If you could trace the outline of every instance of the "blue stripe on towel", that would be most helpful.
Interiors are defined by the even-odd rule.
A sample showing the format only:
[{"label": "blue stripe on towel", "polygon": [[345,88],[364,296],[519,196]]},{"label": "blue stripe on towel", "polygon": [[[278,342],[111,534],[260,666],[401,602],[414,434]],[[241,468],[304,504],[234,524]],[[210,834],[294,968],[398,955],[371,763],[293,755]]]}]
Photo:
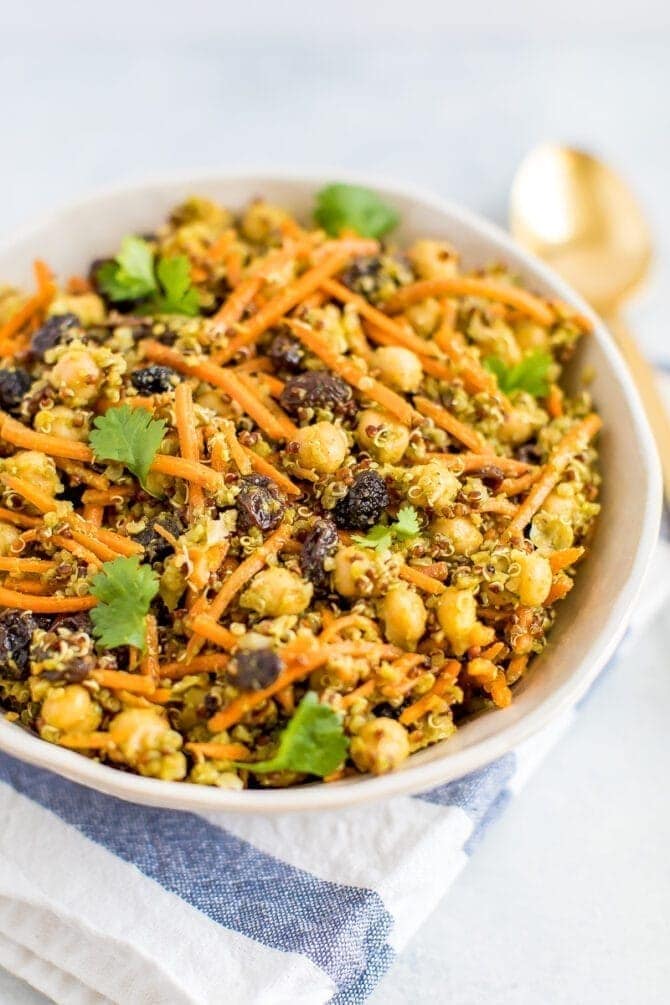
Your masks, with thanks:
[{"label": "blue stripe on towel", "polygon": [[90,839],[126,861],[214,921],[274,949],[303,954],[321,968],[338,985],[340,1001],[359,1002],[387,968],[394,955],[386,940],[393,920],[375,891],[331,883],[279,860],[193,814],[158,809],[130,804],[85,788],[49,772],[22,763],[0,753],[0,779],[61,818]]},{"label": "blue stripe on towel", "polygon": [[480,839],[486,828],[501,811],[509,800],[510,796],[506,786],[515,773],[516,761],[514,753],[509,753],[490,764],[464,777],[420,794],[415,797],[438,805],[460,807],[473,821],[474,828],[464,848],[467,854],[471,852]]}]

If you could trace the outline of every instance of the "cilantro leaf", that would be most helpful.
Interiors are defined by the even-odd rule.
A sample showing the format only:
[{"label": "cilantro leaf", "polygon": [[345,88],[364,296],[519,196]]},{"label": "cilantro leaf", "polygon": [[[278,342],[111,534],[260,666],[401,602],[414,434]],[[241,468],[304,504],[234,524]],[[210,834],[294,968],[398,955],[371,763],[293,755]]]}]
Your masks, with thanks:
[{"label": "cilantro leaf", "polygon": [[197,292],[191,285],[189,259],[185,256],[179,255],[165,258],[161,257],[158,261],[156,272],[163,293],[153,298],[150,306],[158,312],[194,316],[199,313],[199,300]]},{"label": "cilantro leaf", "polygon": [[509,395],[515,391],[525,391],[535,397],[545,397],[549,390],[548,372],[553,363],[553,359],[550,354],[542,350],[536,350],[525,356],[520,363],[510,367],[501,359],[495,356],[489,356],[484,359],[484,366],[496,376],[500,390]]},{"label": "cilantro leaf", "polygon": [[374,192],[358,186],[336,183],[326,187],[317,194],[317,202],[314,212],[315,221],[330,235],[337,237],[344,230],[352,230],[364,237],[379,238],[399,224],[399,216],[394,209],[383,202]]},{"label": "cilantro leaf", "polygon": [[154,292],[158,288],[154,272],[154,251],[147,242],[137,236],[128,236],[123,239],[120,252],[114,260],[103,263],[99,268],[96,274],[99,286],[111,301],[140,300]]},{"label": "cilantro leaf", "polygon": [[416,510],[411,506],[406,506],[399,510],[396,521],[388,525],[378,524],[371,528],[366,536],[353,535],[351,540],[364,547],[374,548],[379,551],[389,550],[394,540],[403,541],[408,540],[418,535],[421,530]]},{"label": "cilantro leaf", "polygon": [[90,434],[89,440],[97,461],[120,461],[136,475],[144,487],[149,470],[165,433],[166,425],[165,420],[153,420],[144,408],[131,409],[127,404],[122,406],[108,409],[104,415],[96,417],[93,430]]},{"label": "cilantro leaf", "polygon": [[123,645],[131,645],[144,650],[146,638],[146,618],[151,601],[158,591],[159,586],[158,577],[148,565],[141,565],[138,556],[118,558],[103,564],[102,571],[95,576],[91,584],[91,592],[100,603],[91,610],[94,636],[106,648],[113,648]]},{"label": "cilantro leaf", "polygon": [[271,759],[255,763],[239,762],[237,766],[259,773],[282,771],[290,771],[323,777],[334,771],[342,762],[347,752],[348,742],[339,718],[329,706],[319,703],[316,694],[308,692],[302,700],[291,720],[281,734],[277,751]]}]

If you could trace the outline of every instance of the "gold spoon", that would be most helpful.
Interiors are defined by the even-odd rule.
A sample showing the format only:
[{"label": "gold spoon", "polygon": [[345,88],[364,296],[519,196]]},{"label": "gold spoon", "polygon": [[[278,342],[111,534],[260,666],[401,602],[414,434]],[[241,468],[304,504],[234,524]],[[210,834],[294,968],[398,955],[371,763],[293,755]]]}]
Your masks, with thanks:
[{"label": "gold spoon", "polygon": [[670,418],[661,398],[652,369],[633,338],[618,317],[623,301],[636,290],[648,273],[652,259],[652,239],[645,219],[629,187],[607,166],[585,152],[561,146],[547,144],[534,148],[520,165],[513,183],[510,201],[510,230],[519,242],[548,263],[588,300],[607,321],[639,391],[657,444],[662,464],[666,498],[670,504]]}]

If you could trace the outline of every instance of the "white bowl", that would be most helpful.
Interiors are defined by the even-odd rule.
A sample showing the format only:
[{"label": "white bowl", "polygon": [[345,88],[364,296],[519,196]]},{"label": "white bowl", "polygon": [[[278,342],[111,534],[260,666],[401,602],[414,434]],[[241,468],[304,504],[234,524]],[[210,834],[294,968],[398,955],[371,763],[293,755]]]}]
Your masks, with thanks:
[{"label": "white bowl", "polygon": [[519,272],[532,289],[568,302],[594,321],[594,333],[583,340],[576,366],[592,365],[596,373],[591,389],[605,426],[600,442],[604,480],[601,515],[592,552],[580,568],[574,590],[562,604],[547,648],[515,691],[512,707],[487,713],[462,726],[454,737],[413,755],[400,771],[380,777],[364,777],[284,789],[229,791],[197,785],[159,781],[121,772],[37,738],[0,718],[0,750],[100,791],[141,803],[184,810],[270,812],[335,808],[424,789],[459,778],[504,754],[555,719],[579,700],[615,649],[624,632],[657,538],[661,509],[661,479],[655,447],[635,389],[608,332],[586,304],[546,267],[519,247],[505,233],[474,214],[435,197],[368,178],[345,176],[339,170],[312,174],[265,171],[208,174],[129,185],[82,200],[0,245],[0,280],[30,286],[32,259],[42,257],[62,276],[83,271],[92,259],[116,249],[125,233],[150,231],[176,203],[193,193],[209,196],[236,210],[259,193],[308,219],[316,190],[336,179],[370,186],[398,209],[402,223],[397,235],[402,243],[421,235],[449,239],[461,252],[467,267],[502,260]]}]

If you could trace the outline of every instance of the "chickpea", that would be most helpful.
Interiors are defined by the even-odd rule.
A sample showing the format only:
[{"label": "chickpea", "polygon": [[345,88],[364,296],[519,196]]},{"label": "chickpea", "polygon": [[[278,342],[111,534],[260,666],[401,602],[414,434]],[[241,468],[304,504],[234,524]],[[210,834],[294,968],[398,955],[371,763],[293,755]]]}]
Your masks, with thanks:
[{"label": "chickpea", "polygon": [[342,465],[347,453],[348,443],[346,434],[342,428],[326,421],[322,421],[299,429],[293,439],[299,445],[297,460],[301,467],[322,474],[331,474],[337,471]]},{"label": "chickpea", "polygon": [[360,414],[356,432],[356,439],[360,446],[367,451],[380,463],[397,464],[402,458],[409,444],[410,433],[408,429],[394,419],[374,409],[366,409]]},{"label": "chickpea", "polygon": [[406,729],[396,720],[386,717],[380,717],[368,721],[351,741],[350,754],[358,769],[363,772],[371,772],[375,774],[382,774],[395,769],[409,756],[410,750],[409,739]]},{"label": "chickpea", "polygon": [[56,405],[49,409],[42,410],[35,415],[34,426],[39,431],[48,433],[68,439],[81,442],[88,442],[90,422],[88,413],[79,410],[75,410],[63,405]]},{"label": "chickpea", "polygon": [[458,255],[455,249],[448,243],[434,240],[423,239],[415,242],[409,250],[408,256],[416,272],[421,279],[433,279],[448,278],[455,275],[458,263]]},{"label": "chickpea", "polygon": [[442,309],[438,300],[434,298],[427,298],[409,307],[406,312],[406,317],[418,335],[427,338],[434,333],[439,325],[442,315]]},{"label": "chickpea", "polygon": [[79,407],[89,404],[97,397],[102,374],[101,370],[91,354],[86,347],[80,344],[73,344],[62,353],[48,376],[50,384],[60,392],[61,397],[74,407]]},{"label": "chickpea", "polygon": [[441,517],[433,521],[431,528],[433,534],[439,535],[448,539],[452,545],[455,554],[469,556],[479,549],[483,540],[483,536],[470,519],[463,517],[449,518]]},{"label": "chickpea", "polygon": [[338,550],[335,556],[333,574],[333,584],[336,591],[345,598],[352,598],[370,595],[376,572],[376,567],[373,553],[352,545]]},{"label": "chickpea", "polygon": [[442,464],[438,461],[430,461],[425,464],[415,466],[411,472],[411,478],[412,484],[407,494],[409,501],[420,506],[429,507],[439,513],[443,512],[450,507],[460,490],[460,483],[457,477]]},{"label": "chickpea", "polygon": [[225,416],[230,413],[230,408],[224,404],[220,394],[213,390],[206,390],[197,395],[197,404],[212,411],[219,416]]},{"label": "chickpea", "polygon": [[95,730],[99,726],[102,715],[101,709],[92,699],[88,690],[80,685],[73,684],[62,688],[60,687],[51,689],[42,706],[41,715],[45,724],[64,732],[89,732]]},{"label": "chickpea", "polygon": [[0,555],[4,557],[8,556],[13,553],[12,548],[15,542],[19,540],[20,536],[20,530],[13,525],[5,522],[0,522]]},{"label": "chickpea", "polygon": [[516,339],[521,350],[528,352],[534,350],[547,348],[549,343],[549,335],[547,329],[530,320],[522,320],[516,326],[515,333]]},{"label": "chickpea", "polygon": [[241,226],[242,232],[246,238],[256,243],[267,244],[272,242],[277,243],[281,238],[283,226],[293,223],[292,217],[283,208],[267,202],[260,200],[252,203],[243,216]]},{"label": "chickpea", "polygon": [[549,514],[554,517],[558,518],[568,524],[573,524],[578,516],[579,510],[579,506],[575,497],[573,487],[568,484],[560,485],[560,486],[549,494],[541,508],[540,512]]},{"label": "chickpea", "polygon": [[182,738],[179,733],[171,729],[162,714],[153,709],[133,708],[123,711],[114,717],[109,726],[110,737],[118,747],[122,756],[128,764],[138,769],[141,774],[166,780],[179,780],[185,777],[187,770],[186,759],[179,749],[182,744]]},{"label": "chickpea", "polygon": [[439,623],[445,634],[456,656],[463,655],[471,644],[472,633],[477,623],[477,608],[474,595],[468,590],[451,587],[439,596],[436,610]]},{"label": "chickpea", "polygon": [[373,354],[373,363],[379,373],[380,380],[393,388],[402,392],[416,392],[420,387],[423,377],[423,370],[418,356],[410,350],[403,347],[384,346],[375,350]]},{"label": "chickpea", "polygon": [[38,451],[19,451],[6,461],[7,468],[18,477],[30,482],[37,488],[50,495],[56,495],[63,489],[59,478],[55,464],[52,458]]},{"label": "chickpea", "polygon": [[390,643],[413,652],[425,630],[427,618],[427,612],[424,604],[418,593],[410,587],[404,584],[399,584],[388,591],[380,606],[380,610],[385,626],[385,635]]},{"label": "chickpea", "polygon": [[553,576],[549,560],[537,552],[529,554],[522,553],[513,555],[521,567],[518,586],[519,599],[523,605],[531,607],[541,606],[547,598],[552,585]]},{"label": "chickpea", "polygon": [[274,567],[262,571],[255,576],[250,585],[240,598],[240,606],[250,609],[263,616],[275,617],[300,614],[307,608],[312,598],[313,585],[304,581],[301,577],[287,569],[279,567]]}]

